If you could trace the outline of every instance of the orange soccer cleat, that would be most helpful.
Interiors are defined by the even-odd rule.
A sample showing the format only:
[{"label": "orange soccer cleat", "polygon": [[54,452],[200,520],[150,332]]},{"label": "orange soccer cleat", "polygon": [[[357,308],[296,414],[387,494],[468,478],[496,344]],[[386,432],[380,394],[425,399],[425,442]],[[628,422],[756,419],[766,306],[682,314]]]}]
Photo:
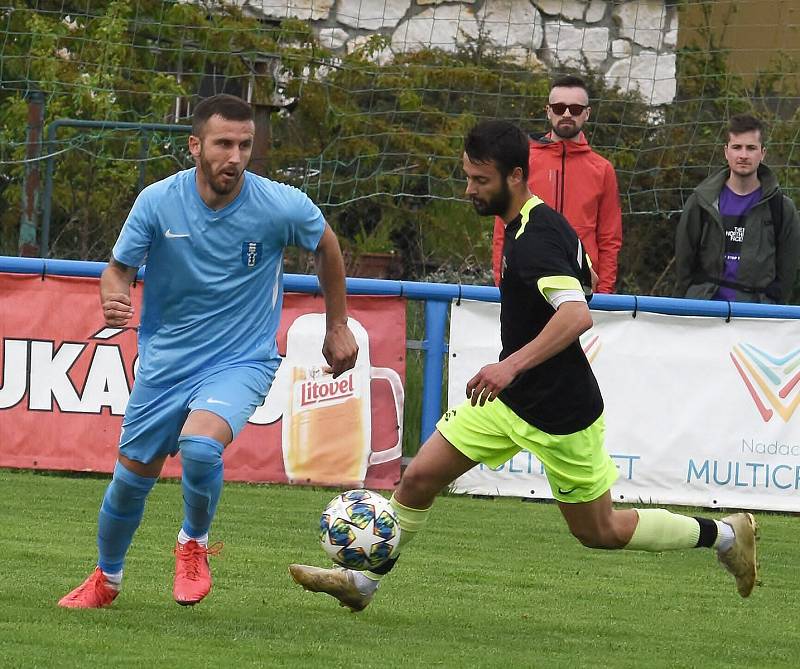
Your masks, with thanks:
[{"label": "orange soccer cleat", "polygon": [[173,592],[173,596],[176,602],[181,605],[193,605],[201,601],[211,590],[212,580],[207,556],[219,554],[223,544],[219,542],[209,547],[203,546],[194,540],[190,540],[184,544],[177,542],[174,552],[176,556],[175,574]]},{"label": "orange soccer cleat", "polygon": [[98,566],[89,577],[79,586],[59,600],[58,606],[65,608],[79,608],[83,609],[94,608],[100,608],[108,606],[112,603],[119,593],[119,589],[110,584]]}]

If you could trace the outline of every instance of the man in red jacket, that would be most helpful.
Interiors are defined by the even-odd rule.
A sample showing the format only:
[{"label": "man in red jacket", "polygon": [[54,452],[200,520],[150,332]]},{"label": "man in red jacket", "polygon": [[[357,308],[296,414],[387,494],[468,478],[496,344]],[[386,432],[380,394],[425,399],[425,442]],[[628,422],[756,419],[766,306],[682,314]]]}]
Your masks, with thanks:
[{"label": "man in red jacket", "polygon": [[[614,293],[617,271],[617,258],[622,241],[621,208],[616,176],[613,166],[589,147],[582,129],[591,112],[586,86],[582,79],[574,76],[565,76],[553,82],[546,111],[552,129],[548,133],[530,140],[529,174],[528,183],[531,191],[566,218],[579,236],[599,278],[596,293]],[[493,269],[495,282],[498,286],[502,273],[501,263],[504,234],[504,224],[500,218],[496,218],[493,239]]]}]

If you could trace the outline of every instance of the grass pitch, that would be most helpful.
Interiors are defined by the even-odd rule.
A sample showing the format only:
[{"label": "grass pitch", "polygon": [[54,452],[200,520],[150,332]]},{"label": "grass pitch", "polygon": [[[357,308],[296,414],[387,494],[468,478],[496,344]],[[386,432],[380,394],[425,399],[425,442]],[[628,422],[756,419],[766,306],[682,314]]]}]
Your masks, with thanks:
[{"label": "grass pitch", "polygon": [[733,668],[796,667],[800,656],[797,517],[759,513],[763,539],[760,543],[763,583],[747,601],[737,597],[732,579],[716,565],[711,550],[656,554],[593,551],[583,548],[569,536],[555,506],[510,499],[485,500],[448,496],[438,499],[428,526],[408,549],[366,612],[351,614],[326,595],[307,593],[293,583],[286,569],[290,562],[326,564],[315,535],[319,513],[333,494],[331,490],[226,484],[212,538],[226,543],[222,556],[211,559],[215,585],[209,597],[196,607],[180,607],[171,600],[174,542],[181,518],[180,487],[174,482],[160,482],[151,493],[143,522],[128,556],[123,592],[110,609],[89,611],[60,610],[55,601],[87,576],[94,565],[96,515],[108,479],[58,476],[0,470],[0,593],[0,665],[5,669],[35,667],[276,667],[321,668],[496,667]]}]

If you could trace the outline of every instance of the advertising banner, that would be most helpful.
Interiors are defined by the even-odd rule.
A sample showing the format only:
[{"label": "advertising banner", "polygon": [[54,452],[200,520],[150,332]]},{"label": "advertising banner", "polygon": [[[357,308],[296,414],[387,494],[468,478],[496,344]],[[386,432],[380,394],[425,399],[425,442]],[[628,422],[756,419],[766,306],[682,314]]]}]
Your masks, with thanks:
[{"label": "advertising banner", "polygon": [[[638,313],[593,311],[594,327],[580,339],[600,386],[605,401],[606,447],[619,469],[619,478],[612,491],[615,501],[791,511],[800,511],[800,424],[797,409],[800,399],[800,321],[769,319],[723,319]],[[464,399],[466,383],[482,365],[496,361],[500,350],[499,304],[462,301],[452,307],[449,355],[449,404],[455,405]],[[523,451],[495,470],[480,465],[456,481],[456,490],[466,493],[544,498],[552,497],[540,463]]]},{"label": "advertising banner", "polygon": [[[322,296],[286,294],[278,338],[279,353],[284,358],[269,396],[225,453],[225,476],[227,480],[312,483],[333,486],[393,488],[400,476],[406,345],[405,299],[393,297],[349,296],[350,324],[360,347],[356,368],[336,379],[323,373],[324,303]],[[105,328],[99,303],[97,278],[0,274],[0,467],[111,472],[115,463],[120,426],[136,370],[136,323],[130,329]],[[141,311],[142,284],[131,288],[135,311]],[[164,475],[179,475],[179,458],[167,460]]]}]

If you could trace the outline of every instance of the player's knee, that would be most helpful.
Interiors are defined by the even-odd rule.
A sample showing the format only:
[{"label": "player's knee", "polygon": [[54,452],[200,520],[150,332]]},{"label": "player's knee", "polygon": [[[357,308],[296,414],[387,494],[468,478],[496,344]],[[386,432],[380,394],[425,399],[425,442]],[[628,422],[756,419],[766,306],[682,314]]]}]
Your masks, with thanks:
[{"label": "player's knee", "polygon": [[129,471],[122,463],[116,462],[112,480],[108,486],[101,505],[101,510],[120,516],[125,516],[143,507],[146,498],[157,480],[157,478],[142,477]]},{"label": "player's knee", "polygon": [[418,468],[411,467],[404,472],[396,493],[401,499],[414,502],[410,505],[416,508],[427,508],[432,504],[435,497],[440,491],[441,486],[430,474]]},{"label": "player's knee", "polygon": [[181,454],[182,467],[185,475],[190,477],[203,476],[222,468],[223,464],[222,457],[224,447],[222,443],[209,437],[190,435],[182,435],[179,440],[179,447]]}]

